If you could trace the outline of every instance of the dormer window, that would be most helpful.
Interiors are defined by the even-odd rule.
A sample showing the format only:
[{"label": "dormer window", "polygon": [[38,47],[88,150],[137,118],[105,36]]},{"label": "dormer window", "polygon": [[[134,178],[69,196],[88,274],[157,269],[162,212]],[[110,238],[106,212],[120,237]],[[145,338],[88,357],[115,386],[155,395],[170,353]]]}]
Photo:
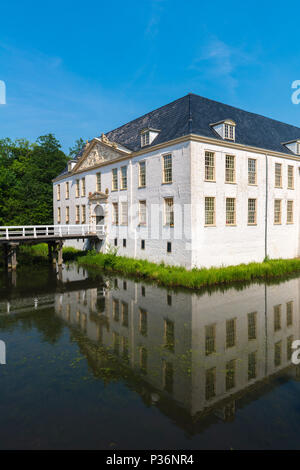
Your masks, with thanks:
[{"label": "dormer window", "polygon": [[211,126],[223,139],[235,141],[235,131],[236,123],[230,119],[226,119],[226,120],[211,124]]},{"label": "dormer window", "polygon": [[155,129],[150,128],[146,128],[141,131],[141,147],[143,147],[151,144],[158,135],[160,131]]},{"label": "dormer window", "polygon": [[71,172],[75,165],[76,165],[77,161],[75,160],[69,160],[68,165],[68,172]]},{"label": "dormer window", "polygon": [[298,139],[296,140],[284,143],[283,144],[284,146],[292,152],[297,155],[300,155],[300,139]]}]

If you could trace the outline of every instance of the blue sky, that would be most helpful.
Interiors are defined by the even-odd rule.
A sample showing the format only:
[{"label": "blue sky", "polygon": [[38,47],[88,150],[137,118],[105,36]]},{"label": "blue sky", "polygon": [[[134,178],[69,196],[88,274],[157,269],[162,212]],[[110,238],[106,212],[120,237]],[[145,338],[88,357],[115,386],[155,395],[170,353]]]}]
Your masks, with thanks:
[{"label": "blue sky", "polygon": [[0,79],[6,82],[7,104],[0,106],[0,137],[23,137],[33,140],[46,133],[53,132],[67,150],[79,136],[88,139],[119,126],[138,116],[191,92],[296,125],[300,127],[300,105],[291,103],[292,82],[300,79],[300,54],[298,26],[298,4],[292,1],[279,4],[262,1],[240,2],[235,1],[165,0],[89,1],[81,2],[60,0],[48,2],[11,0],[0,4]]}]

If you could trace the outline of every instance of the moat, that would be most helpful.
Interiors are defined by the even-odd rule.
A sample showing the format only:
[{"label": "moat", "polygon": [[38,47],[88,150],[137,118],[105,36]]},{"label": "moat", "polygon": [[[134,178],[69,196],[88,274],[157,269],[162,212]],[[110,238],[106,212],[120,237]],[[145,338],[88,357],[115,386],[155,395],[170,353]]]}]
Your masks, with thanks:
[{"label": "moat", "polygon": [[0,365],[0,449],[300,449],[300,367],[291,364],[291,342],[300,338],[300,277],[275,284],[254,284],[238,289],[217,290],[198,293],[168,290],[145,283],[86,270],[73,263],[56,270],[48,266],[23,267],[12,273],[0,272],[0,339],[6,343],[6,365]]}]

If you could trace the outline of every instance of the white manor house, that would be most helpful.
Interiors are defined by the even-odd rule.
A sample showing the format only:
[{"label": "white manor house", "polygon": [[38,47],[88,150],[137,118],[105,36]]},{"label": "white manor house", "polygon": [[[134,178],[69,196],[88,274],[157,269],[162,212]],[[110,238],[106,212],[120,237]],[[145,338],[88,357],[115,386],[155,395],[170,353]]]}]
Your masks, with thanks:
[{"label": "white manor house", "polygon": [[[88,231],[98,234],[96,250],[106,252],[116,246],[120,255],[187,267],[208,267],[262,261],[267,256],[271,258],[290,258],[300,256],[300,128],[242,110],[192,94],[183,97],[88,142],[82,151],[53,182],[54,198],[54,223],[65,225],[88,224]],[[65,243],[80,248],[88,248],[88,240],[79,239]]]}]

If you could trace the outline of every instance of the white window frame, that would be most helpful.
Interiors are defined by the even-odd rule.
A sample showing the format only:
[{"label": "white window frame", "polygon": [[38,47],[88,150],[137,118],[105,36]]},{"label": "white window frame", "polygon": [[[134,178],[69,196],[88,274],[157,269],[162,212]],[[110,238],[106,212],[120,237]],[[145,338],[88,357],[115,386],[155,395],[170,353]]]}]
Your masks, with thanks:
[{"label": "white window frame", "polygon": [[119,206],[118,202],[113,202],[112,205],[113,212],[112,213],[112,224],[115,225],[119,225]]},{"label": "white window frame", "polygon": [[150,131],[146,130],[148,131],[144,131],[141,135],[141,147],[142,147],[146,146],[150,144]]},{"label": "white window frame", "polygon": [[121,204],[121,225],[128,225],[128,202],[126,201],[122,201]]},{"label": "white window frame", "polygon": [[[257,199],[255,198],[248,198],[248,225],[257,225]],[[254,201],[254,209],[252,208],[250,208],[250,201]],[[251,216],[255,217],[254,218],[254,221],[252,221]],[[250,220],[251,218],[251,222]]]},{"label": "white window frame", "polygon": [[[226,210],[226,226],[235,226],[236,224],[236,198],[227,197],[225,202]],[[228,208],[227,204],[229,201],[233,201],[234,207],[233,205],[233,210],[228,210]],[[233,219],[231,222],[227,222],[229,213],[230,214],[233,214]]]},{"label": "white window frame", "polygon": [[86,181],[84,176],[81,180],[81,197],[85,197],[86,195]]},{"label": "white window frame", "polygon": [[[162,155],[163,173],[163,184],[171,184],[173,181],[173,155],[170,153],[169,153]],[[168,164],[165,163],[168,162]]]},{"label": "white window frame", "polygon": [[[164,225],[167,226],[174,227],[174,198],[172,197],[167,197],[165,198],[164,199]],[[170,203],[171,201],[171,205]]]},{"label": "white window frame", "polygon": [[112,191],[118,191],[118,168],[113,168],[112,171]]},{"label": "white window frame", "polygon": [[138,184],[139,188],[143,188],[146,187],[146,162],[144,161],[140,161],[139,164],[139,175],[138,173],[139,180]]},{"label": "white window frame", "polygon": [[96,190],[97,192],[101,192],[101,172],[97,172],[96,175]]},{"label": "white window frame", "polygon": [[[274,225],[281,225],[282,223],[282,200],[280,199],[275,199],[274,202]],[[276,203],[279,203],[279,210],[277,209],[276,208]],[[277,219],[277,215],[279,215],[278,221]]]},{"label": "white window frame", "polygon": [[[257,159],[248,157],[248,185],[257,185]],[[255,171],[250,170],[250,161],[255,163]],[[253,176],[254,174],[254,182],[250,181]]]},{"label": "white window frame", "polygon": [[[127,190],[127,165],[125,165],[121,167],[121,190]],[[124,173],[124,169],[125,171],[125,176]]]},{"label": "white window frame", "polygon": [[[210,182],[214,182],[216,181],[215,176],[215,152],[208,150],[205,151],[204,166],[205,166],[204,171],[204,180]],[[211,163],[212,160],[213,164],[214,165],[208,164],[207,166],[207,163]],[[210,172],[212,172],[212,177],[210,177]]]},{"label": "white window frame", "polygon": [[143,226],[147,225],[147,205],[146,200],[140,200],[139,203],[139,225],[143,225]]},{"label": "white window frame", "polygon": [[[288,165],[287,170],[287,188],[290,189],[294,189],[294,166],[292,165]],[[289,170],[291,170],[291,175],[289,174]],[[291,180],[291,185],[290,182],[290,178]]]},{"label": "white window frame", "polygon": [[[211,196],[206,196],[204,201],[205,213],[205,218],[204,225],[208,227],[211,226],[215,226],[216,222],[216,204],[215,202],[216,198]],[[208,206],[209,201],[210,202],[213,201],[213,206],[209,210]],[[209,219],[213,221],[212,222],[208,222]],[[212,220],[211,218],[212,215]]]},{"label": "white window frame", "polygon": [[[225,154],[225,183],[227,183],[232,184],[236,182],[236,159],[234,155],[229,154]],[[229,158],[232,163],[233,161],[233,167],[229,167],[228,162],[229,162]],[[232,178],[230,179],[229,180],[229,175]]]},{"label": "white window frame", "polygon": [[[294,222],[294,200],[287,200],[287,224],[293,224]],[[291,204],[291,209],[289,208],[289,204]],[[291,218],[290,216],[291,214]]]}]

